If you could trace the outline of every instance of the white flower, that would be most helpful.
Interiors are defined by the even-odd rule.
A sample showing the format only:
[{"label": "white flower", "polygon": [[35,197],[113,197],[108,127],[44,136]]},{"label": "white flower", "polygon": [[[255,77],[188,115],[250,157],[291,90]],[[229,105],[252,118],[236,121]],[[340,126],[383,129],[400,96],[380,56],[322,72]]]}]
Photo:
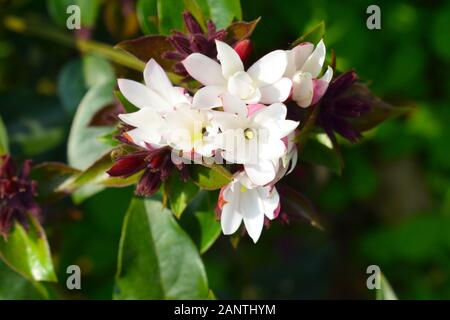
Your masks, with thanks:
[{"label": "white flower", "polygon": [[222,157],[229,162],[243,164],[245,171],[253,183],[257,185],[265,185],[273,180],[276,176],[278,159],[284,156],[287,150],[282,138],[286,137],[297,127],[299,123],[291,120],[286,120],[287,109],[285,105],[281,103],[277,103],[259,108],[258,110],[249,115],[246,104],[228,93],[223,98],[223,104],[225,112],[214,112],[214,119],[217,123],[221,131],[216,137],[216,146],[222,150]]},{"label": "white flower", "polygon": [[212,156],[213,152],[216,148],[214,144],[214,136],[217,132],[217,128],[215,128],[211,122],[212,118],[212,115],[210,111],[192,109],[188,107],[183,108],[178,108],[173,112],[166,114],[166,123],[167,127],[165,136],[168,145],[174,149],[179,151],[183,151],[183,156],[190,157],[192,152],[208,157]]},{"label": "white flower", "polygon": [[286,51],[288,59],[287,67],[284,75],[292,79],[292,86],[293,90],[292,94],[292,98],[300,107],[307,107],[316,103],[317,103],[326,91],[333,75],[333,70],[329,65],[322,78],[317,79],[321,71],[325,60],[326,50],[325,45],[321,39],[314,50],[314,44],[308,43],[302,43],[290,50]]},{"label": "white flower", "polygon": [[222,189],[218,204],[222,204],[221,219],[222,232],[226,235],[232,234],[237,231],[243,219],[247,232],[255,243],[259,238],[263,228],[265,216],[271,220],[275,218],[277,214],[277,209],[279,209],[279,196],[275,187],[265,186],[257,186],[252,183],[244,172],[241,172],[236,175],[233,181]]},{"label": "white flower", "polygon": [[167,124],[163,116],[179,107],[190,107],[191,103],[190,99],[183,88],[173,86],[164,71],[154,59],[151,59],[146,65],[143,73],[144,77],[145,85],[135,81],[126,79],[118,79],[118,85],[121,92],[127,100],[140,109],[139,111],[131,113],[119,115],[120,120],[136,128],[126,132],[126,135],[136,144],[145,148],[149,145],[156,148],[166,145],[165,136]]},{"label": "white flower", "polygon": [[282,102],[287,99],[290,93],[292,85],[291,80],[283,77],[287,64],[287,55],[285,51],[281,50],[277,50],[269,53],[263,57],[250,67],[246,72],[239,56],[234,49],[225,43],[216,40],[216,43],[220,64],[208,57],[199,53],[194,53],[190,55],[182,62],[188,73],[195,79],[206,86],[198,91],[194,97],[193,104],[195,108],[212,108],[221,106],[220,95],[227,92],[237,97],[244,102],[248,104],[260,103],[269,104],[278,102]]}]

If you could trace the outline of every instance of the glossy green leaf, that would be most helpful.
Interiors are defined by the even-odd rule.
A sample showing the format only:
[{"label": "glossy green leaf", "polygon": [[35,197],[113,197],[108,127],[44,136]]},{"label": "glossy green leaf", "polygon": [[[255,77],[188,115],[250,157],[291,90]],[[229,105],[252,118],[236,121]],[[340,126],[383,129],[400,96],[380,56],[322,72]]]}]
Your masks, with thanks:
[{"label": "glossy green leaf", "polygon": [[80,18],[81,26],[86,27],[90,27],[94,26],[98,15],[101,3],[101,0],[47,0],[47,7],[50,15],[53,20],[57,24],[61,27],[66,27],[66,21],[70,15],[67,11],[67,8],[71,5],[75,5],[79,6],[81,14]]},{"label": "glossy green leaf", "polygon": [[32,167],[31,178],[38,182],[38,199],[42,201],[52,201],[57,200],[69,193],[71,190],[66,187],[80,172],[80,171],[69,166],[63,163],[53,162],[45,162]]},{"label": "glossy green leaf", "polygon": [[148,35],[136,39],[124,41],[116,45],[116,48],[123,50],[134,56],[140,60],[146,63],[152,58],[156,60],[165,70],[169,70],[175,63],[173,60],[169,60],[162,58],[162,57],[165,52],[174,50],[171,44],[167,41],[165,36],[157,35]]},{"label": "glossy green leaf", "polygon": [[308,29],[308,31],[300,37],[293,42],[292,45],[293,47],[301,43],[305,42],[309,42],[315,44],[317,44],[325,35],[326,30],[325,23],[324,21],[320,21],[320,22]]},{"label": "glossy green leaf", "polygon": [[200,187],[204,189],[211,190],[219,189],[229,183],[232,179],[232,175],[227,169],[222,166],[215,164],[209,167],[201,165],[194,164],[189,166],[189,170],[192,181]]},{"label": "glossy green leaf", "polygon": [[87,54],[83,56],[82,61],[83,73],[86,84],[88,88],[102,84],[107,83],[112,81],[115,77],[114,69],[109,61],[97,55],[93,54]]},{"label": "glossy green leaf", "polygon": [[259,18],[249,22],[239,21],[241,22],[236,22],[230,25],[227,29],[227,37],[230,39],[234,39],[241,40],[249,38],[252,34],[255,29],[261,18]]},{"label": "glossy green leaf", "polygon": [[9,153],[9,147],[8,136],[6,128],[2,119],[0,115],[0,155],[5,155],[3,154]]},{"label": "glossy green leaf", "polygon": [[383,273],[379,273],[376,275],[380,278],[378,280],[380,284],[380,289],[377,289],[376,294],[376,299],[379,300],[398,300],[398,299],[395,293]]},{"label": "glossy green leaf", "polygon": [[157,0],[138,0],[136,7],[137,16],[138,18],[139,24],[143,33],[148,34],[158,34],[158,19],[157,4]]},{"label": "glossy green leaf", "polygon": [[218,198],[218,192],[202,190],[191,203],[185,211],[185,213],[182,217],[180,222],[183,228],[192,238],[202,254],[210,248],[221,234],[221,226],[216,214],[215,210]]},{"label": "glossy green leaf", "polygon": [[93,86],[86,94],[80,104],[75,115],[70,132],[68,142],[68,162],[70,166],[81,170],[85,170],[99,158],[112,148],[104,144],[96,138],[107,133],[112,129],[109,127],[90,127],[89,123],[98,110],[113,102],[113,92],[114,82],[109,82]]},{"label": "glossy green leaf", "polygon": [[73,60],[65,64],[58,76],[57,86],[58,90],[58,94],[61,101],[63,107],[69,115],[73,115],[87,90],[83,73],[81,60]]},{"label": "glossy green leaf", "polygon": [[179,0],[157,0],[157,7],[159,22],[159,34],[170,34],[172,30],[183,30],[184,24],[182,14],[185,9],[183,1]]},{"label": "glossy green leaf", "polygon": [[36,300],[47,299],[49,295],[44,285],[40,283],[27,279],[16,272],[12,270],[0,259],[0,300]]},{"label": "glossy green leaf", "polygon": [[148,199],[134,199],[131,203],[124,222],[120,244],[116,282],[115,299],[207,299],[209,290],[205,270],[197,249],[190,239],[177,223],[169,210],[163,208],[159,201]]},{"label": "glossy green leaf", "polygon": [[26,230],[20,223],[15,222],[10,231],[7,239],[0,239],[0,257],[12,268],[29,279],[39,281],[57,281],[49,248],[45,234],[45,232],[37,219],[33,215],[28,215],[28,227]]},{"label": "glossy green leaf", "polygon": [[180,217],[187,206],[193,199],[200,189],[197,185],[190,181],[183,182],[180,177],[178,170],[173,170],[171,175],[165,183],[164,188],[170,204],[170,208],[177,218],[181,218]]},{"label": "glossy green leaf", "polygon": [[242,12],[241,7],[240,0],[207,0],[209,7],[210,12],[210,16],[212,20],[216,25],[218,29],[220,29],[228,27],[234,19],[242,20]]}]

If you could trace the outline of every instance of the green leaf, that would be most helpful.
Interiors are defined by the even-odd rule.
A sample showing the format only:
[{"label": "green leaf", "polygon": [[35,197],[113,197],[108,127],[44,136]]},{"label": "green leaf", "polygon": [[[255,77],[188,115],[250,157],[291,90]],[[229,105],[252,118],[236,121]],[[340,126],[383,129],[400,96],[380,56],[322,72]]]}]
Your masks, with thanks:
[{"label": "green leaf", "polygon": [[158,24],[157,0],[138,0],[136,7],[138,21],[141,28],[144,34],[158,34],[158,28],[159,22]]},{"label": "green leaf", "polygon": [[28,229],[25,229],[20,223],[15,222],[10,231],[7,239],[0,239],[0,257],[13,269],[29,279],[39,281],[48,281],[55,282],[57,280],[52,261],[50,251],[44,231],[37,219],[28,213]]},{"label": "green leaf", "polygon": [[71,15],[67,13],[67,8],[71,5],[76,5],[80,7],[81,16],[80,17],[81,26],[86,27],[93,27],[96,21],[101,3],[101,0],[47,0],[47,7],[50,15],[54,22],[61,27],[66,27],[67,18]]},{"label": "green leaf", "polygon": [[45,162],[32,167],[31,178],[38,182],[38,200],[43,201],[56,201],[71,191],[65,187],[70,181],[74,180],[76,176],[81,172],[63,163],[53,162]]},{"label": "green leaf", "polygon": [[169,70],[175,63],[174,61],[162,58],[163,54],[168,51],[173,51],[174,49],[168,40],[167,42],[165,36],[157,35],[150,35],[148,36],[144,36],[136,39],[124,41],[117,44],[115,48],[123,50],[134,56],[140,60],[146,63],[152,58],[156,60],[165,70]]},{"label": "green leaf", "polygon": [[41,283],[29,280],[10,269],[4,262],[0,260],[0,300],[34,300],[47,299],[49,295],[44,285]]},{"label": "green leaf", "polygon": [[228,184],[232,180],[232,176],[230,172],[222,166],[215,164],[209,167],[197,164],[193,164],[189,165],[189,169],[190,175],[194,183],[200,187],[204,189],[211,190],[219,189],[224,186]]},{"label": "green leaf", "polygon": [[125,217],[120,244],[118,262],[118,269],[116,281],[115,299],[207,299],[209,291],[205,269],[195,246],[190,239],[177,223],[169,210],[163,208],[159,201],[149,199],[145,200],[134,198]]},{"label": "green leaf", "polygon": [[183,212],[187,206],[193,199],[199,190],[198,186],[190,181],[183,182],[178,171],[179,170],[173,170],[169,178],[164,185],[166,194],[169,200],[171,210],[177,218],[180,218]]},{"label": "green leaf", "polygon": [[180,221],[183,229],[187,231],[194,241],[202,254],[210,248],[221,234],[221,226],[216,215],[215,209],[217,204],[218,192],[215,192],[202,190],[191,203],[185,211],[185,213]]},{"label": "green leaf", "polygon": [[318,139],[310,138],[306,144],[301,154],[301,159],[309,163],[323,166],[340,175],[342,172],[341,162],[337,153],[333,150],[332,146],[326,145],[317,140]]},{"label": "green leaf", "polygon": [[82,64],[81,60],[77,59],[69,62],[64,65],[58,76],[57,86],[58,88],[58,94],[61,101],[62,105],[69,115],[73,115],[87,90],[82,70]]},{"label": "green leaf", "polygon": [[86,84],[88,88],[98,85],[106,83],[111,82],[115,77],[114,69],[109,61],[97,55],[93,54],[85,54],[82,59],[83,73]]},{"label": "green leaf", "polygon": [[169,0],[157,0],[157,8],[159,20],[159,34],[170,34],[172,30],[182,30],[184,25],[182,14],[185,9],[183,1],[177,0],[167,1]]},{"label": "green leaf", "polygon": [[297,39],[292,43],[292,47],[304,42],[309,42],[315,44],[319,42],[325,35],[325,29],[326,29],[324,20],[319,22],[319,23],[310,28],[307,32]]},{"label": "green leaf", "polygon": [[112,127],[88,127],[93,116],[103,107],[113,102],[113,92],[114,82],[109,82],[94,86],[89,90],[82,100],[75,115],[70,132],[68,142],[68,162],[70,166],[82,170],[86,169],[107,152],[111,150],[111,147],[104,144],[96,138],[111,131]]},{"label": "green leaf", "polygon": [[376,299],[379,300],[398,300],[398,299],[395,293],[383,273],[382,274],[381,272],[377,274],[378,280],[380,284],[380,289],[377,289],[376,294]]},{"label": "green leaf", "polygon": [[261,17],[250,22],[243,22],[245,21],[236,22],[230,25],[227,29],[227,38],[241,40],[249,38],[252,34],[261,19]]},{"label": "green leaf", "polygon": [[220,29],[228,27],[234,19],[242,20],[242,12],[241,7],[240,0],[207,0],[209,7],[210,12],[210,16],[212,20],[216,25],[218,29]]},{"label": "green leaf", "polygon": [[9,153],[9,145],[7,131],[1,116],[0,117],[0,155],[3,155]]}]

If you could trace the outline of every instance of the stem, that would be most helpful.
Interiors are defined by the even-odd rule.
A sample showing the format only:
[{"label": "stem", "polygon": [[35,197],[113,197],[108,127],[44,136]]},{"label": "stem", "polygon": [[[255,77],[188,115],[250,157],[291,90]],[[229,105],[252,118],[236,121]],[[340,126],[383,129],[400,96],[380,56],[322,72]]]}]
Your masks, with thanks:
[{"label": "stem", "polygon": [[144,71],[145,63],[133,56],[123,51],[118,50],[109,45],[90,40],[81,39],[77,39],[67,34],[35,21],[28,22],[21,18],[14,16],[7,16],[4,20],[5,27],[12,31],[29,35],[36,36],[53,41],[60,44],[78,49],[81,53],[94,53],[107,59],[117,64],[139,71]]},{"label": "stem", "polygon": [[309,133],[313,128],[317,119],[320,109],[320,104],[318,104],[310,108],[305,124],[297,137],[297,142],[298,152],[301,152],[304,148],[307,142]]}]

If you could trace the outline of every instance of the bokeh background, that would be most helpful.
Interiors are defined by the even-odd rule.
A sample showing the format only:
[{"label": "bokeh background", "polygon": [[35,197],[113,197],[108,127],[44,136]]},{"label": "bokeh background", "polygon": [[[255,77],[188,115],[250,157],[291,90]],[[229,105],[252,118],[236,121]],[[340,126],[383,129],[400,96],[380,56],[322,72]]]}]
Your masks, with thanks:
[{"label": "bokeh background", "polygon": [[[221,237],[204,256],[210,284],[218,298],[305,298],[309,299],[332,298],[373,299],[376,293],[366,288],[366,267],[378,264],[400,299],[450,299],[450,124],[450,3],[446,1],[405,1],[241,0],[244,20],[262,19],[253,36],[256,56],[277,48],[285,48],[306,30],[321,20],[326,22],[325,44],[336,51],[338,70],[355,69],[362,80],[368,82],[375,93],[393,104],[414,105],[416,109],[407,115],[388,121],[366,135],[359,145],[344,144],[342,148],[346,166],[342,175],[338,176],[322,167],[301,164],[301,169],[308,172],[303,191],[315,205],[325,230],[320,230],[305,223],[273,224],[256,245],[244,237],[235,248],[228,237]],[[44,161],[66,161],[66,141],[75,109],[81,97],[69,97],[60,91],[65,83],[75,87],[84,85],[71,80],[71,75],[81,72],[84,65],[77,50],[48,40],[11,32],[3,23],[7,16],[14,15],[25,19],[39,17],[52,25],[45,1],[15,0],[0,0],[0,112],[9,132],[13,154],[19,159],[33,158],[36,163]],[[111,297],[121,223],[132,193],[132,189],[115,189],[101,192],[80,205],[74,205],[69,198],[46,212],[46,227],[59,274],[64,277],[65,265],[79,264],[83,271],[83,290],[77,293],[60,292],[66,298],[107,299]],[[135,20],[130,18],[116,29],[111,23],[111,9],[103,9],[96,19],[93,39],[111,44],[140,35]],[[372,3],[380,6],[382,19],[381,30],[367,30],[366,25],[366,7]],[[12,286],[20,283],[10,274]],[[115,74],[126,73],[118,67]]]}]

